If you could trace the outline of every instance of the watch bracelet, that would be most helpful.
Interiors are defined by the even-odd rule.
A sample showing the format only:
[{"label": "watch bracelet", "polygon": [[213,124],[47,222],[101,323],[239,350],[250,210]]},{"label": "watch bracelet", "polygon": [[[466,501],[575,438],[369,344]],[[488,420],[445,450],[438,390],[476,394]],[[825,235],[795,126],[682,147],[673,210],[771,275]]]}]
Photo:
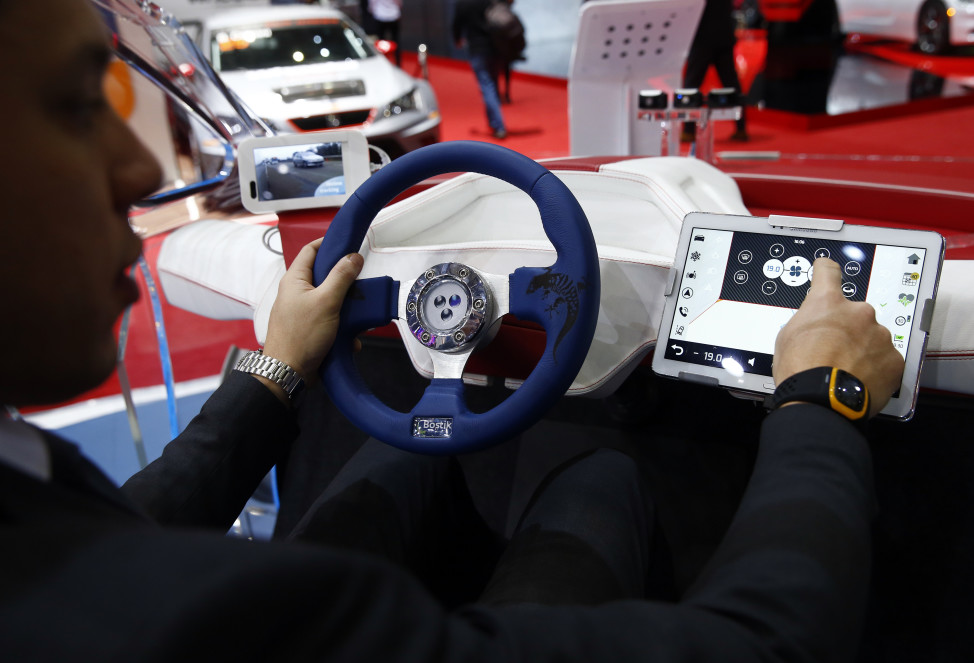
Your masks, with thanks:
[{"label": "watch bracelet", "polygon": [[261,350],[249,351],[239,359],[233,370],[260,376],[270,380],[281,387],[290,399],[298,392],[303,385],[303,379],[294,369],[285,363],[272,357],[264,355]]}]

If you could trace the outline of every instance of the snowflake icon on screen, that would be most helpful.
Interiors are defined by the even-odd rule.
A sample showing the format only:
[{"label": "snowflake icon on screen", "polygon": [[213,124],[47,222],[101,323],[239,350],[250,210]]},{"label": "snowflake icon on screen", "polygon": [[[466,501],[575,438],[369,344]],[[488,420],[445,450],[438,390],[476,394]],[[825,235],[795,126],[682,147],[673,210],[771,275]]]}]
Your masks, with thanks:
[{"label": "snowflake icon on screen", "polygon": [[690,254],[691,261],[697,261],[701,258],[701,254],[699,252],[695,251]]}]

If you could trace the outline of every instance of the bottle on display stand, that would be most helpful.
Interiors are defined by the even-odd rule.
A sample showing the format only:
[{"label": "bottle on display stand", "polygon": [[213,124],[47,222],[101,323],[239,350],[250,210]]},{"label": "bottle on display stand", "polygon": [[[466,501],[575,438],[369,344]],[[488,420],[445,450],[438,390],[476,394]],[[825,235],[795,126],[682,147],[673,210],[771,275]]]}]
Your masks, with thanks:
[{"label": "bottle on display stand", "polygon": [[739,121],[743,111],[740,101],[740,96],[735,88],[715,88],[708,93],[706,99],[706,110],[698,124],[692,151],[696,157],[709,163],[714,163],[715,159],[714,148],[714,130],[715,122],[723,120]]},{"label": "bottle on display stand", "polygon": [[700,131],[709,126],[708,117],[708,110],[704,103],[704,96],[698,88],[680,88],[674,90],[671,114],[674,124],[680,126],[680,131],[676,132],[672,140],[675,146],[675,153],[678,153],[680,138],[689,122],[695,129],[695,138],[690,148],[690,156],[698,156],[697,147],[700,137]]},{"label": "bottle on display stand", "polygon": [[714,146],[714,123],[723,120],[738,120],[743,112],[737,91],[733,88],[720,88],[710,91],[706,96],[696,88],[674,89],[671,99],[667,92],[656,89],[639,90],[637,120],[651,123],[650,131],[658,134],[659,143],[653,142],[650,156],[681,156],[681,139],[685,134],[690,137],[689,155],[711,163],[715,161]]},{"label": "bottle on display stand", "polygon": [[674,134],[678,135],[679,130],[675,131],[669,118],[669,96],[665,91],[656,89],[645,89],[638,92],[638,103],[637,120],[652,123],[650,132],[658,131],[659,135],[658,149],[653,150],[652,156],[666,156],[674,153],[670,149],[670,137]]}]

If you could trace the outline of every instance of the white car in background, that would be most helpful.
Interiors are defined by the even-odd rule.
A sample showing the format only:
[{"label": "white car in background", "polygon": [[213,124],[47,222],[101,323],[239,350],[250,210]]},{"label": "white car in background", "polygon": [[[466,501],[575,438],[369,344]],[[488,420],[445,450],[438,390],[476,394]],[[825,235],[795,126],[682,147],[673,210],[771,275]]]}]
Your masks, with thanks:
[{"label": "white car in background", "polygon": [[859,33],[899,39],[915,44],[920,51],[927,54],[942,54],[952,46],[974,44],[974,0],[836,0],[841,33]]},{"label": "white car in background", "polygon": [[325,161],[323,157],[311,151],[302,151],[298,152],[295,152],[292,157],[292,162],[295,167],[318,167],[323,166]]},{"label": "white car in background", "polygon": [[440,115],[436,96],[428,81],[410,76],[377,51],[363,30],[340,11],[319,6],[279,5],[271,7],[222,11],[201,22],[197,43],[227,86],[278,134],[341,128],[361,129],[370,143],[388,152],[392,158],[419,147],[440,141]]}]

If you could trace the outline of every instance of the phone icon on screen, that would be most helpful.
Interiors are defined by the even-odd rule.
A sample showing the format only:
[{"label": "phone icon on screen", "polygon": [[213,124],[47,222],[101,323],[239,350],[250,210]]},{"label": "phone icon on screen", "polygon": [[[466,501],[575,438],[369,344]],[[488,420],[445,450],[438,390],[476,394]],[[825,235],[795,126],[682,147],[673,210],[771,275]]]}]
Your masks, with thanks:
[{"label": "phone icon on screen", "polygon": [[679,312],[681,316],[686,317],[688,316],[689,312],[689,311],[688,307],[679,307]]}]

